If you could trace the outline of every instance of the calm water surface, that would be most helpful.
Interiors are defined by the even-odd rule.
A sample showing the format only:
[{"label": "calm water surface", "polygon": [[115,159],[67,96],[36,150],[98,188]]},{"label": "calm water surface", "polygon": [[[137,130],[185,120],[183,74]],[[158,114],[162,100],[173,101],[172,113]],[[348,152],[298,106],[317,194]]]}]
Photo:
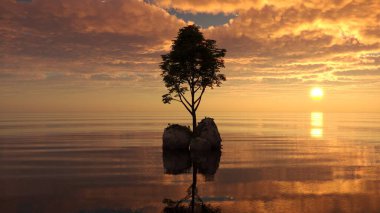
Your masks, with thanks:
[{"label": "calm water surface", "polygon": [[[192,179],[191,173],[177,175],[165,174],[163,159],[172,159],[163,155],[161,148],[163,129],[170,123],[191,124],[188,116],[121,114],[2,114],[0,118],[0,212],[50,212],[112,212],[117,209],[126,212],[162,212],[165,206],[162,201],[166,198],[177,200],[184,197]],[[198,174],[198,193],[204,201],[214,207],[220,208],[222,212],[380,212],[380,114],[334,114],[316,112],[296,114],[248,114],[242,113],[228,114],[216,113],[211,115],[218,125],[222,138],[223,149],[218,170],[212,178]]]}]

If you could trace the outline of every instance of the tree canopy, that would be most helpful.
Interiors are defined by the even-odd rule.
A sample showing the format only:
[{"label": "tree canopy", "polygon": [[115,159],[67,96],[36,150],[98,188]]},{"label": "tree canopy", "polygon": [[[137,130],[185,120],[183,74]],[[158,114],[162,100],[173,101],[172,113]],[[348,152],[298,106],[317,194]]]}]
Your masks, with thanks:
[{"label": "tree canopy", "polygon": [[[193,117],[193,131],[196,126],[196,112],[201,102],[204,93],[207,87],[212,88],[215,86],[220,86],[222,82],[226,80],[225,75],[220,73],[220,69],[224,67],[224,62],[223,58],[226,54],[226,50],[217,48],[215,40],[205,39],[198,26],[194,25],[190,25],[180,29],[176,38],[171,46],[171,50],[168,54],[162,55],[162,62],[160,66],[164,83],[168,90],[168,92],[161,97],[164,104],[169,104],[173,101],[177,101],[182,103],[186,109]],[[189,91],[190,95],[184,95]]]}]

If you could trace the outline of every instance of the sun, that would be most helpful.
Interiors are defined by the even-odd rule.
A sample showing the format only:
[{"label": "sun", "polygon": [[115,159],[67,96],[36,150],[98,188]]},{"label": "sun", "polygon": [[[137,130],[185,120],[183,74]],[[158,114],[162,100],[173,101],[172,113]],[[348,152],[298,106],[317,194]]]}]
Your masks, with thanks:
[{"label": "sun", "polygon": [[310,97],[314,100],[321,100],[323,98],[324,94],[323,89],[319,87],[315,87],[311,89],[310,92]]}]

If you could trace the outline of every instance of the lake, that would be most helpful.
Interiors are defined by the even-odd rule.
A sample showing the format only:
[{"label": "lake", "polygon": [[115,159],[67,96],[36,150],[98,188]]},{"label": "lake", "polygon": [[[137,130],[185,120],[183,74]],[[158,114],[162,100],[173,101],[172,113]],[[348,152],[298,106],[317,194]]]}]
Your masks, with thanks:
[{"label": "lake", "polygon": [[[163,212],[165,206],[163,199],[179,200],[187,195],[187,190],[192,183],[192,171],[175,175],[168,173],[164,167],[164,160],[172,160],[171,156],[164,155],[161,148],[163,130],[170,123],[191,124],[191,118],[186,115],[173,115],[154,113],[100,113],[96,114],[1,114],[0,122],[0,212],[8,213],[51,212],[61,213],[100,212]],[[216,173],[210,176],[198,174],[197,179],[198,194],[206,204],[225,212],[380,212],[380,114],[363,113],[349,114],[313,112],[307,113],[206,113],[215,119],[222,137],[222,154],[216,157]],[[179,163],[180,159],[169,163]]]}]

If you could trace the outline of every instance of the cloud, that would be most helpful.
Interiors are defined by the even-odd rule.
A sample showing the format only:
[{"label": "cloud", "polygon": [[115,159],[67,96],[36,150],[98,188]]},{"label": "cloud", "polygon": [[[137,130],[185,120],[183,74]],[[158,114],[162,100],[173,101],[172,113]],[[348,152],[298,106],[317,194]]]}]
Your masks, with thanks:
[{"label": "cloud", "polygon": [[[305,2],[291,1],[283,2],[265,1],[262,6],[248,6],[244,9],[234,8],[239,11],[239,16],[226,25],[206,30],[206,36],[217,40],[219,46],[227,49],[226,67],[229,75],[259,80],[264,76],[263,82],[286,85],[294,83],[291,79],[303,79],[305,84],[337,82],[336,85],[356,85],[359,81],[346,81],[339,84],[342,79],[337,79],[335,74],[351,76],[352,73],[339,72],[349,69],[355,69],[360,70],[371,69],[379,64],[379,57],[380,44],[376,34],[378,28],[380,8],[380,1],[309,1]],[[177,8],[180,3],[172,1],[173,7],[178,3]],[[374,11],[370,13],[363,13],[363,11]],[[198,11],[194,5],[194,12]]]},{"label": "cloud", "polygon": [[90,77],[91,80],[108,81],[125,81],[136,80],[136,76],[130,75],[124,73],[113,75],[106,73],[99,73],[95,74],[92,74]]},{"label": "cloud", "polygon": [[194,14],[190,12],[186,12],[178,11],[171,9],[167,11],[173,15],[187,22],[192,22],[202,27],[203,28],[207,28],[209,27],[222,25],[227,23],[237,15],[235,14],[230,14],[218,13],[214,14],[206,13],[200,13]]},{"label": "cloud", "polygon": [[16,0],[16,2],[23,3],[30,3],[33,1],[31,0]]},{"label": "cloud", "polygon": [[[34,0],[26,4],[12,0],[4,0],[0,6],[0,91],[20,91],[21,85],[29,91],[48,88],[54,94],[54,89],[73,90],[114,87],[154,88],[156,92],[164,89],[160,76],[159,64],[161,59],[160,55],[169,51],[171,42],[175,37],[179,28],[186,25],[185,21],[166,11],[173,9],[184,14],[207,14],[211,16],[222,13],[224,17],[235,17],[226,24],[202,30],[206,38],[215,39],[219,47],[227,49],[226,68],[221,71],[226,74],[228,81],[222,86],[240,93],[278,90],[292,92],[314,84],[341,87],[359,87],[363,90],[379,93],[380,39],[380,2],[376,0],[310,0],[306,1],[302,0],[212,0],[208,1],[194,0],[158,0],[146,2],[135,0],[111,0],[107,1],[89,0]],[[253,90],[252,85],[261,89]]]},{"label": "cloud", "polygon": [[291,84],[298,83],[302,82],[302,79],[294,78],[263,78],[262,81],[262,83],[275,84]]},{"label": "cloud", "polygon": [[[187,11],[195,13],[202,12],[213,13],[217,13],[221,12],[228,13],[244,12],[253,8],[257,9],[261,9],[267,5],[275,5],[276,7],[283,8],[294,6],[298,6],[302,5],[308,7],[322,9],[327,11],[331,9],[344,7],[352,1],[348,0],[338,0],[334,1],[328,0],[310,0],[306,1],[302,0],[295,0],[291,1],[287,0],[211,0],[207,1],[199,0],[153,0],[151,1],[162,7],[167,8],[172,8],[184,11]],[[362,0],[359,2],[363,2],[366,0]]]},{"label": "cloud", "polygon": [[359,70],[338,71],[333,73],[335,74],[333,75],[342,76],[380,76],[380,68],[375,69]]},{"label": "cloud", "polygon": [[[186,23],[169,14],[165,10],[137,0],[115,0],[104,2],[93,0],[78,1],[74,0],[60,0],[56,1],[44,0],[34,1],[28,4],[18,4],[11,0],[7,0],[0,5],[0,47],[1,51],[0,56],[1,72],[16,73],[20,80],[24,77],[30,78],[29,73],[41,76],[53,72],[61,72],[61,76],[74,75],[83,75],[87,73],[114,73],[140,71],[144,70],[151,73],[153,67],[158,68],[159,55],[168,48],[170,41],[176,34],[178,29]],[[116,68],[115,64],[123,65]],[[52,80],[49,76],[46,80]]]}]

